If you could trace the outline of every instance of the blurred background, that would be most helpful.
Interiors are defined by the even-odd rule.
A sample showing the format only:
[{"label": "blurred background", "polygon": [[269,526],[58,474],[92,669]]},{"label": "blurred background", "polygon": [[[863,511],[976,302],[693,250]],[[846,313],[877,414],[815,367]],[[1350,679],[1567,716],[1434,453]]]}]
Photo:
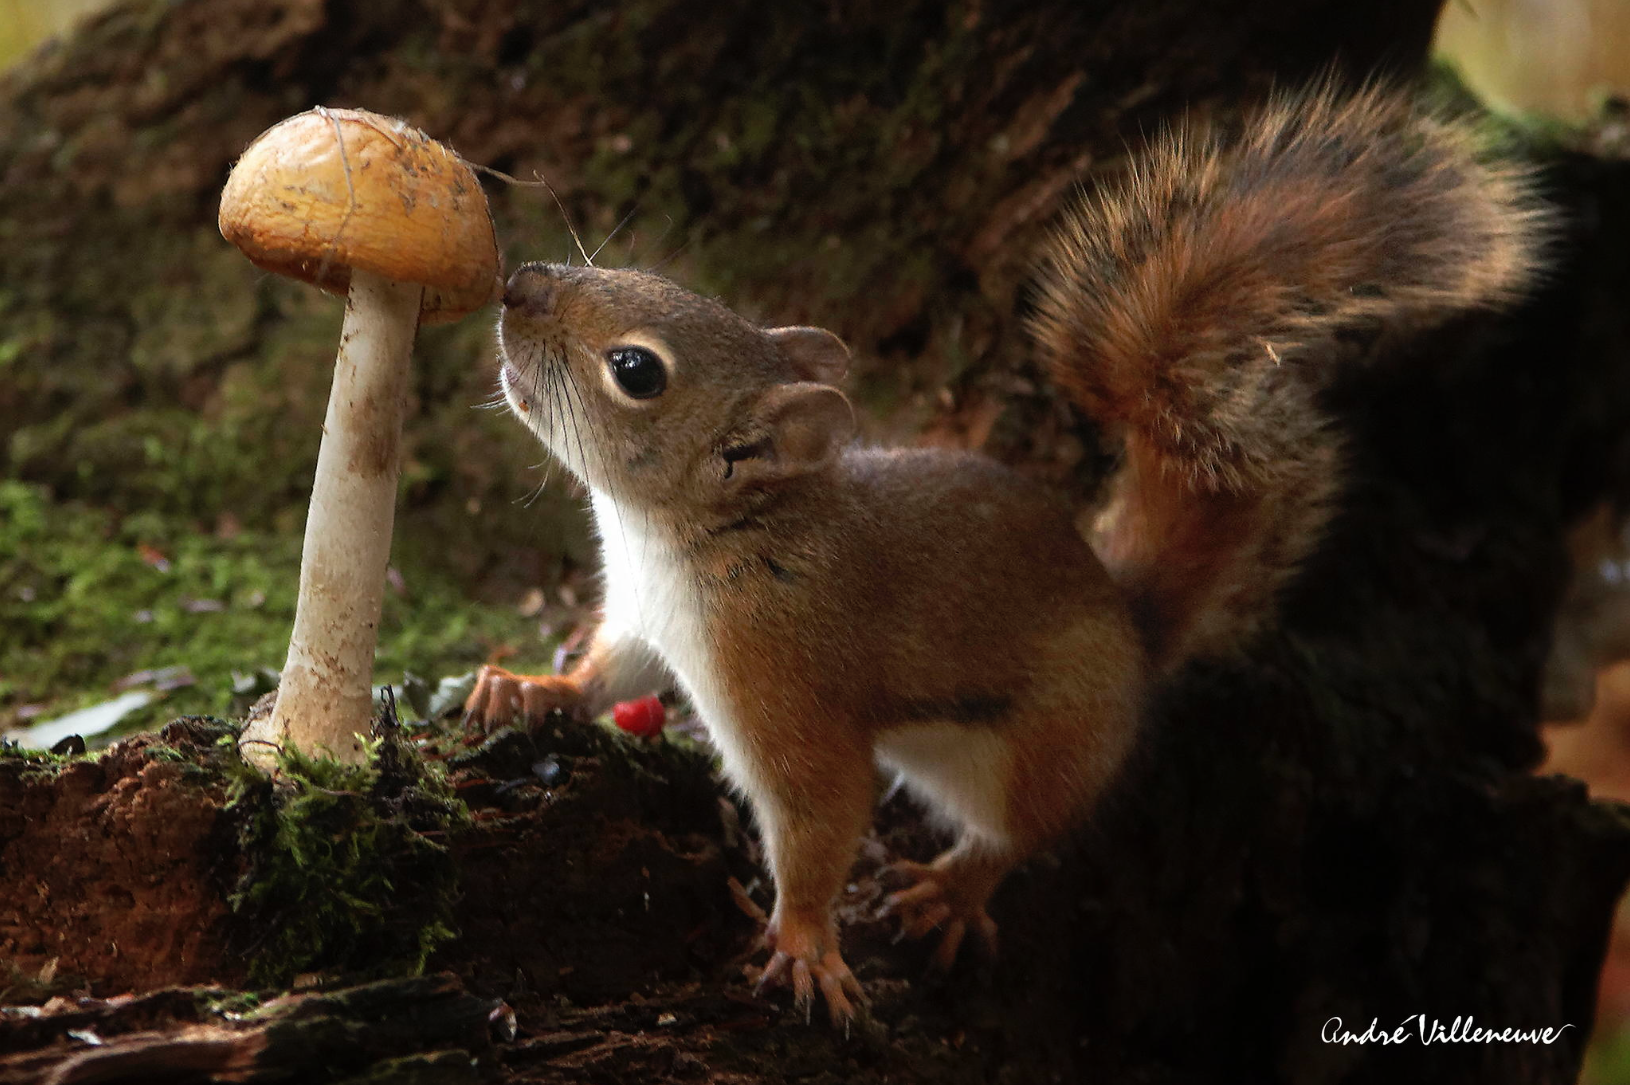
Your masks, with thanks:
[{"label": "blurred background", "polygon": [[[165,283],[125,282],[126,253],[97,252],[85,291],[133,290],[132,308],[153,318],[147,327],[94,317],[59,326],[18,303],[31,266],[14,256],[0,287],[0,734],[38,746],[76,732],[98,741],[181,714],[237,711],[267,687],[282,658],[293,607],[307,482],[340,313],[338,303],[300,287],[266,280],[206,231],[177,236],[186,273]],[[491,410],[490,330],[478,319],[425,332],[392,569],[377,680],[437,682],[489,659],[544,670],[592,597],[592,552],[572,493],[502,411]],[[1521,130],[1583,153],[1624,157],[1630,144],[1630,0],[1450,0],[1441,13],[1435,49],[1443,72]],[[1549,770],[1580,777],[1598,797],[1630,801],[1630,555],[1621,508],[1605,507],[1575,534],[1576,582],[1559,625],[1547,690]],[[25,62],[60,82],[75,73],[51,70],[54,40],[83,26],[108,0],[0,0],[0,71]],[[1585,1081],[1630,1084],[1630,906],[1625,906],[1602,982],[1599,1028]],[[631,229],[593,211],[574,223],[593,244],[610,237],[610,261],[685,267],[708,240],[671,235],[660,195],[646,199]],[[138,377],[107,382],[27,365],[40,343],[101,338],[135,367]],[[571,251],[562,211],[540,194],[501,209],[500,238],[525,238],[525,257],[563,258]],[[894,432],[919,432],[935,413],[936,381],[891,382],[863,375],[862,393]],[[114,186],[108,222],[151,197],[175,162],[134,172]],[[66,176],[98,164],[95,110],[87,110],[84,133],[51,148]],[[608,178],[620,177],[628,147],[613,140],[587,159]],[[729,274],[698,260],[690,285],[728,294]],[[260,365],[246,350],[253,334],[268,342],[275,366]],[[996,416],[965,423],[988,437]]]},{"label": "blurred background", "polygon": [[[1630,3],[1625,0],[1449,0],[1440,16],[1435,43],[1436,58],[1491,110],[1591,152],[1622,157],[1630,146]],[[1547,678],[1548,760],[1540,771],[1565,773],[1586,781],[1594,797],[1630,802],[1630,661],[1630,558],[1622,507],[1605,507],[1574,532],[1575,583],[1559,622]],[[1620,905],[1609,957],[1602,973],[1597,1031],[1582,1081],[1602,1085],[1630,1082],[1630,899]]]},{"label": "blurred background", "polygon": [[0,66],[9,65],[44,41],[54,36],[70,32],[77,20],[107,5],[111,0],[0,0]]}]

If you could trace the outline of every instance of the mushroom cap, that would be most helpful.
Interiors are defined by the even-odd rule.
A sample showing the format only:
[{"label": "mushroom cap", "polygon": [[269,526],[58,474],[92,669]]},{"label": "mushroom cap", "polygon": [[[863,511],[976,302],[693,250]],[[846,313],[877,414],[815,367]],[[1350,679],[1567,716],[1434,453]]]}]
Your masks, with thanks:
[{"label": "mushroom cap", "polygon": [[311,283],[340,296],[347,294],[353,267],[399,282],[425,285],[422,322],[454,321],[493,300],[501,290],[496,239],[485,193],[471,169],[449,149],[403,121],[364,110],[318,108],[286,119],[261,134],[241,155],[223,190],[219,214],[220,232],[260,268]]}]

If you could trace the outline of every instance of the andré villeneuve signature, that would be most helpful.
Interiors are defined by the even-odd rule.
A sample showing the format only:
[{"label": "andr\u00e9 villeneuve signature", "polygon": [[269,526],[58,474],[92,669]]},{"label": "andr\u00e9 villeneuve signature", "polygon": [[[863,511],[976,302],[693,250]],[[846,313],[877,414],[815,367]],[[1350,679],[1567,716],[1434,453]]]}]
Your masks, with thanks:
[{"label": "andr\u00e9 villeneuve signature", "polygon": [[1508,1043],[1551,1044],[1559,1040],[1571,1024],[1533,1029],[1505,1028],[1491,1029],[1477,1026],[1474,1017],[1457,1017],[1447,1025],[1435,1018],[1428,1020],[1423,1013],[1408,1016],[1394,1028],[1386,1029],[1374,1018],[1361,1033],[1345,1027],[1342,1017],[1332,1017],[1325,1022],[1321,1035],[1325,1042],[1345,1044],[1397,1044],[1418,1042],[1424,1045],[1439,1043],[1468,1043],[1475,1044]]}]

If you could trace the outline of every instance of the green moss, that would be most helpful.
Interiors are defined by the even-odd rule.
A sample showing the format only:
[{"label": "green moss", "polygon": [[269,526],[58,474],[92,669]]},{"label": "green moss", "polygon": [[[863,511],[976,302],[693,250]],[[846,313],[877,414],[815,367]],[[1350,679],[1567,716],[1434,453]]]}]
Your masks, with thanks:
[{"label": "green moss", "polygon": [[421,970],[434,948],[455,937],[450,922],[457,891],[457,873],[441,837],[468,822],[468,811],[456,798],[438,767],[424,762],[392,725],[371,743],[367,764],[358,767],[285,749],[279,755],[274,779],[240,762],[234,773],[229,808],[245,816],[240,845],[250,864],[230,899],[250,939],[251,982],[280,988],[306,971],[358,971],[378,975]]},{"label": "green moss", "polygon": [[1516,114],[1502,112],[1483,100],[1464,83],[1457,68],[1441,56],[1435,58],[1429,69],[1424,92],[1426,99],[1438,108],[1470,119],[1489,152],[1501,158],[1527,158],[1544,163],[1569,150],[1589,148],[1592,136],[1603,123],[1612,124],[1616,119],[1606,113],[1594,124],[1577,124],[1538,112]]},{"label": "green moss", "polygon": [[[227,814],[238,829],[236,853],[245,865],[229,899],[237,918],[233,944],[249,958],[251,983],[265,987],[285,987],[298,973],[314,971],[385,975],[420,971],[431,952],[454,937],[451,923],[458,874],[446,847],[446,837],[469,823],[468,811],[451,789],[439,764],[425,762],[387,712],[370,743],[368,762],[360,767],[283,750],[272,778],[245,763],[237,751],[240,725],[216,718],[188,717],[174,721],[142,751],[149,760],[180,764],[182,780],[227,795]],[[0,764],[24,783],[54,775],[77,758],[0,747]],[[0,972],[0,993],[33,991],[51,979],[25,976]],[[233,995],[239,1013],[253,1006]]]},{"label": "green moss", "polygon": [[50,783],[66,765],[92,755],[84,753],[53,754],[47,751],[23,748],[7,743],[0,743],[0,761],[23,766],[16,778],[18,783],[25,788],[36,783]]},{"label": "green moss", "polygon": [[[301,541],[298,531],[204,532],[154,513],[117,514],[78,502],[55,502],[41,486],[0,479],[0,628],[7,629],[0,651],[0,721],[19,705],[47,703],[55,713],[107,699],[109,684],[140,669],[187,667],[197,683],[171,691],[131,717],[124,729],[150,727],[174,715],[227,711],[234,673],[281,666],[294,611]],[[398,546],[405,593],[387,594],[376,669],[381,681],[395,681],[404,670],[435,674],[463,670],[482,659],[490,643],[522,639],[529,631],[513,610],[472,601],[437,556],[409,540]]]},{"label": "green moss", "polygon": [[239,1016],[253,1012],[261,1007],[264,1001],[258,993],[223,989],[199,989],[197,993],[197,1005],[203,1015]]}]

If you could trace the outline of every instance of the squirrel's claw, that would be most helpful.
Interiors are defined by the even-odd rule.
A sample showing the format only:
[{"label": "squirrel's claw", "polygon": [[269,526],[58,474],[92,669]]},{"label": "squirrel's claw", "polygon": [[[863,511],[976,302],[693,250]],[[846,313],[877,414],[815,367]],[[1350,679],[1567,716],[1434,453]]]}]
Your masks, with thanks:
[{"label": "squirrel's claw", "polygon": [[[830,1020],[834,1027],[847,1027],[857,1014],[856,1004],[865,1006],[870,1004],[861,985],[835,948],[822,950],[821,939],[801,930],[779,932],[773,924],[766,934],[766,942],[775,950],[755,986],[755,994],[761,994],[773,986],[789,982],[793,990],[795,1008],[803,1012],[807,1020],[812,1015],[815,991],[818,987],[827,1005]],[[829,935],[826,940],[835,944],[835,936]]]},{"label": "squirrel's claw", "polygon": [[830,951],[814,963],[802,958],[796,958],[783,951],[776,951],[755,987],[755,994],[762,994],[773,986],[790,981],[793,990],[795,1008],[803,1012],[807,1021],[812,1016],[815,990],[817,984],[827,1005],[830,1021],[836,1027],[845,1027],[857,1014],[856,1004],[865,1005],[870,1004],[859,982],[836,951]]},{"label": "squirrel's claw", "polygon": [[891,894],[885,900],[879,915],[898,917],[901,925],[900,937],[921,938],[938,929],[942,931],[941,940],[931,958],[931,966],[941,971],[949,971],[970,931],[975,935],[989,957],[994,959],[997,949],[997,925],[987,912],[983,901],[963,901],[948,886],[948,870],[930,865],[901,860],[887,868],[890,873],[914,880],[915,884]]},{"label": "squirrel's claw", "polygon": [[479,729],[489,733],[513,722],[526,726],[536,726],[557,709],[573,715],[581,704],[581,691],[575,682],[564,676],[535,676],[516,674],[492,665],[485,665],[478,671],[475,685],[464,704],[463,722],[466,729]]}]

